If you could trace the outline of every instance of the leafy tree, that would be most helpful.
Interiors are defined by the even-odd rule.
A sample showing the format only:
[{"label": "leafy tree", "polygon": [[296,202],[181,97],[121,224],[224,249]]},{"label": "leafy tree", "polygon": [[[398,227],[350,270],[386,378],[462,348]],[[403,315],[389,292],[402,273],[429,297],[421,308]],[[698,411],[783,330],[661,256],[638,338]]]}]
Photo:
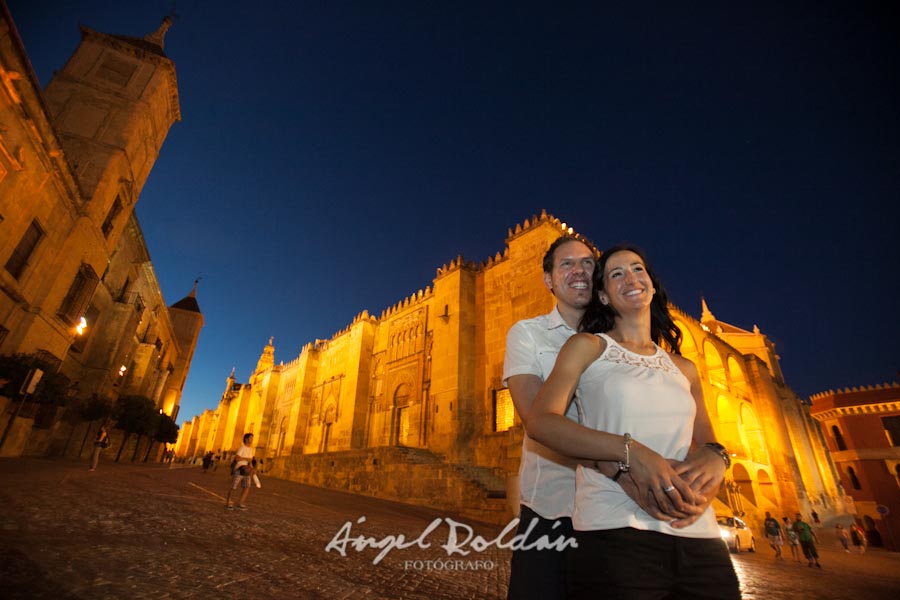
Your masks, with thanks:
[{"label": "leafy tree", "polygon": [[174,443],[177,441],[179,428],[173,419],[168,415],[161,413],[158,416],[155,432],[152,437],[143,462],[147,462],[153,446],[153,441],[165,444]]},{"label": "leafy tree", "polygon": [[111,399],[93,394],[88,400],[81,405],[80,411],[80,415],[83,420],[91,422],[109,417],[113,411],[113,407]]},{"label": "leafy tree", "polygon": [[116,427],[126,432],[124,438],[115,460],[118,462],[130,436],[134,434],[139,436],[132,459],[136,459],[137,446],[140,442],[140,437],[146,435],[152,435],[155,430],[158,413],[153,402],[147,397],[135,395],[120,397],[115,406],[113,415],[116,421]]}]

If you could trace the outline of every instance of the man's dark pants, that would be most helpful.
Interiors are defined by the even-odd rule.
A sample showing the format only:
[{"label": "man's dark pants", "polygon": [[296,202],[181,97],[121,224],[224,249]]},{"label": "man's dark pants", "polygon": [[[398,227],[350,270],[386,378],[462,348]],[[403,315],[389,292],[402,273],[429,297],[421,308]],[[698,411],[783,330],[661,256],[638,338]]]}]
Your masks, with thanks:
[{"label": "man's dark pants", "polygon": [[[508,595],[508,600],[547,600],[564,599],[566,595],[566,551],[561,551],[554,548],[540,550],[536,548],[529,550],[513,550]],[[522,505],[520,509],[520,520],[516,536],[529,534],[523,545],[527,546],[535,544],[542,536],[546,536],[547,543],[553,544],[561,537],[572,538],[573,530],[570,518],[548,519],[543,518],[527,506]],[[532,520],[536,520],[532,528]]]}]

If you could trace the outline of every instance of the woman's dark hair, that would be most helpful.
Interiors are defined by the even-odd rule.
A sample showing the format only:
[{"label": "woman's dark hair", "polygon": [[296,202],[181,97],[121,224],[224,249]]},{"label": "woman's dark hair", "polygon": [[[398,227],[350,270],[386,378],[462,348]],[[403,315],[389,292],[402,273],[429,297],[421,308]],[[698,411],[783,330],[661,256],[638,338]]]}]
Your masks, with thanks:
[{"label": "woman's dark hair", "polygon": [[593,272],[593,294],[579,325],[579,331],[591,333],[605,333],[615,326],[616,311],[611,306],[602,304],[598,297],[598,292],[604,289],[603,275],[609,258],[618,252],[630,251],[636,254],[642,259],[648,275],[656,291],[651,303],[651,337],[655,344],[665,344],[672,353],[680,355],[680,346],[683,335],[681,331],[675,324],[669,311],[667,295],[661,283],[650,266],[645,253],[641,248],[629,243],[623,243],[604,250]]}]

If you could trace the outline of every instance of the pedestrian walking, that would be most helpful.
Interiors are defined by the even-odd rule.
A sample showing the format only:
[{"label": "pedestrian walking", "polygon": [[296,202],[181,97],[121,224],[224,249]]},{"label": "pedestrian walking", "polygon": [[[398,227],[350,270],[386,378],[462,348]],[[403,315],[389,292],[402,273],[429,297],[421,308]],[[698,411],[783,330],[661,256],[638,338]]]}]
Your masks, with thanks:
[{"label": "pedestrian walking", "polygon": [[246,433],[243,437],[243,443],[238,449],[235,456],[235,461],[232,473],[232,482],[227,494],[226,503],[226,509],[232,509],[236,507],[231,502],[232,493],[240,486],[242,488],[237,506],[238,509],[246,509],[245,502],[249,492],[254,471],[251,463],[253,460],[253,451],[252,444],[254,435],[251,433]]},{"label": "pedestrian walking", "polygon": [[782,559],[782,552],[783,540],[781,527],[777,520],[771,516],[771,513],[767,511],[765,514],[764,527],[766,537],[770,545],[775,552],[775,559]]},{"label": "pedestrian walking", "polygon": [[784,516],[782,520],[784,524],[783,527],[785,534],[788,539],[792,554],[793,559],[801,563],[800,554],[800,545],[797,533],[794,530],[791,525],[787,516]]},{"label": "pedestrian walking", "polygon": [[850,553],[849,549],[850,537],[846,529],[840,524],[836,524],[835,529],[835,533],[838,539],[846,553]]},{"label": "pedestrian walking", "polygon": [[100,429],[95,438],[89,471],[95,471],[98,465],[101,452],[110,446],[108,433],[105,425],[101,425]]},{"label": "pedestrian walking", "polygon": [[792,527],[798,536],[804,555],[808,561],[808,567],[814,567],[821,568],[817,551],[815,544],[818,540],[816,535],[809,524],[803,521],[800,513],[795,514],[795,521]]}]

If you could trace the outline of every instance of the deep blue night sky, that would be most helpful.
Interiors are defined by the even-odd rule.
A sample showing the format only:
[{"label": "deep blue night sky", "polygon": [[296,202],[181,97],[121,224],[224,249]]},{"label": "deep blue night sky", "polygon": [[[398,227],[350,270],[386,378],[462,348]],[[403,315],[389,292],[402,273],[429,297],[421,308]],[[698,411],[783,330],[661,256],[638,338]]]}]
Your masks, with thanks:
[{"label": "deep blue night sky", "polygon": [[[898,288],[900,199],[900,19],[889,3],[812,3],[765,7],[674,7],[664,3],[595,3],[559,8],[549,4],[462,2],[206,2],[178,1],[177,20],[166,36],[166,54],[176,63],[183,121],[174,125],[136,208],[168,304],[186,295],[198,273],[204,275],[197,295],[206,320],[183,397],[179,422],[217,404],[232,366],[245,382],[269,336],[275,336],[276,360],[292,361],[306,342],[329,338],[365,308],[374,314],[432,283],[436,269],[459,254],[478,262],[503,250],[507,229],[545,209],[603,247],[626,239],[644,246],[676,305],[699,318],[701,294],[719,319],[750,329],[755,324],[776,343],[787,383],[803,397],[826,389],[896,381],[900,367]],[[42,84],[66,61],[79,41],[78,23],[109,33],[140,36],[155,30],[173,1],[7,1]]]}]

